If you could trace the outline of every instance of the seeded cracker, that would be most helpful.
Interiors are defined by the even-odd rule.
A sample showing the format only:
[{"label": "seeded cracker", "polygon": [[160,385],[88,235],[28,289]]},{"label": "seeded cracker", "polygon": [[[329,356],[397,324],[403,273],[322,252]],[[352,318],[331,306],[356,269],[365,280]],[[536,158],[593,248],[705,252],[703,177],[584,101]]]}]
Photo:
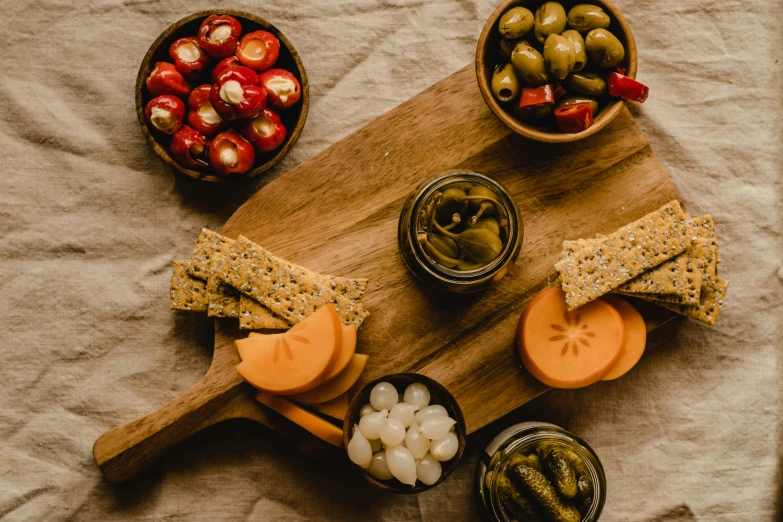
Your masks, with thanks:
[{"label": "seeded cracker", "polygon": [[207,296],[209,301],[207,313],[209,317],[228,318],[235,318],[239,317],[240,294],[237,290],[228,285],[216,275],[210,275],[207,284]]},{"label": "seeded cracker", "polygon": [[187,262],[173,262],[173,272],[170,289],[170,309],[177,310],[199,312],[207,312],[208,301],[205,282],[194,278],[186,273]]},{"label": "seeded cracker", "polygon": [[624,283],[678,255],[690,247],[693,242],[684,223],[685,215],[678,201],[673,201],[642,218],[621,228],[596,244],[568,241],[564,241],[564,257],[554,266],[559,273],[570,311],[611,291]]},{"label": "seeded cracker", "polygon": [[240,306],[239,321],[240,329],[288,329],[291,325],[286,321],[272,314],[272,312],[253,299],[245,295],[240,295]]},{"label": "seeded cracker", "polygon": [[716,275],[710,282],[702,287],[703,301],[698,305],[694,305],[690,306],[665,303],[660,303],[660,305],[679,314],[695,319],[711,326],[715,325],[730,282]]},{"label": "seeded cracker", "polygon": [[295,325],[327,303],[333,303],[343,324],[354,324],[358,328],[369,314],[360,304],[348,296],[361,298],[367,282],[334,277],[335,287],[322,276],[276,257],[241,235],[221,264],[220,277],[229,284],[243,293],[255,299],[274,313]]},{"label": "seeded cracker", "polygon": [[203,227],[187,267],[188,273],[192,276],[206,281],[212,272],[214,263],[219,262],[223,255],[227,253],[235,241]]}]

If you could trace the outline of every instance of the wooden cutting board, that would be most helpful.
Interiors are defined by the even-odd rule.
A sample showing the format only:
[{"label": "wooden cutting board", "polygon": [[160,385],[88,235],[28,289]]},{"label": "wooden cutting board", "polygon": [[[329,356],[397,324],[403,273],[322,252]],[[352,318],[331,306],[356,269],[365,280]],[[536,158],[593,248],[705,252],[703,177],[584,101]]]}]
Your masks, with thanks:
[{"label": "wooden cutting board", "polygon": [[[541,144],[511,133],[488,109],[479,93],[473,66],[468,66],[419,94],[263,188],[238,209],[221,231],[232,239],[243,234],[283,258],[325,274],[368,278],[370,282],[364,303],[372,314],[360,329],[358,350],[371,356],[362,379],[367,382],[393,372],[420,372],[440,382],[454,395],[464,414],[469,434],[545,392],[546,388],[521,368],[513,350],[517,321],[525,304],[540,290],[555,283],[555,264],[563,240],[609,233],[679,196],[626,108],[603,132],[573,144]],[[417,282],[404,266],[397,248],[397,222],[405,199],[419,183],[445,169],[468,169],[489,175],[504,184],[515,197],[524,221],[524,241],[516,267],[498,284],[483,293],[461,296],[436,293]],[[232,341],[248,334],[223,321],[216,328],[214,361],[206,377],[186,394],[154,413],[108,432],[96,442],[95,457],[110,480],[123,480],[135,474],[155,457],[190,434],[226,418],[246,417],[274,428],[309,454],[323,454],[324,446],[311,435],[255,402],[251,388],[238,377],[233,366],[239,362]],[[652,330],[672,315],[653,306],[641,310]]]}]

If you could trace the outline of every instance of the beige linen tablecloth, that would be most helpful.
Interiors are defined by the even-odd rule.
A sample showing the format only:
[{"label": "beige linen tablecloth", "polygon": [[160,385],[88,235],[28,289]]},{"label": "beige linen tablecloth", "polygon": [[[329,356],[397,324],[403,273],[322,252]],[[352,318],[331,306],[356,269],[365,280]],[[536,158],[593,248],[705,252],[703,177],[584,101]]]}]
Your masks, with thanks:
[{"label": "beige linen tablecloth", "polygon": [[515,420],[552,421],[586,438],[599,453],[607,473],[609,494],[602,521],[770,521],[778,519],[781,398],[781,158],[783,7],[780,0],[618,0],[635,32],[640,56],[639,78],[651,88],[650,100],[631,111],[690,208],[713,213],[722,247],[721,273],[733,282],[717,329],[679,320],[654,333],[642,362],[626,377],[579,391],[553,391],[475,435],[457,472],[443,486],[418,496],[395,496],[375,491],[352,475],[308,462],[260,426],[236,421],[214,427],[179,446],[137,480],[116,487],[105,482],[91,458],[92,443],[105,430],[155,409],[195,383],[207,369],[211,353],[212,327],[208,320],[169,312],[167,296],[172,260],[186,258],[202,225],[217,229],[255,189],[473,60],[476,38],[496,2],[484,0],[235,1],[230,5],[272,20],[297,45],[310,77],[312,104],[305,132],[283,164],[255,185],[238,191],[175,178],[142,138],[134,110],[133,90],[138,64],[152,41],[172,22],[192,12],[215,6],[205,1],[103,0],[2,0],[0,94],[0,347],[0,520],[105,520],[444,521],[480,519],[472,485],[477,454],[492,435]]}]

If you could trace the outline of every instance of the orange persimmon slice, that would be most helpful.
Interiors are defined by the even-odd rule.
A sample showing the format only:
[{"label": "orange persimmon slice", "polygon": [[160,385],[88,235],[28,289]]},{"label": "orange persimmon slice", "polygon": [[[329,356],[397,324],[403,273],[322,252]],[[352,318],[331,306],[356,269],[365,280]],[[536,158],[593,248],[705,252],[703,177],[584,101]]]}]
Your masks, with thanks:
[{"label": "orange persimmon slice", "polygon": [[350,364],[334,378],[316,387],[297,394],[288,396],[288,398],[297,402],[308,404],[327,402],[348,391],[358,380],[367,363],[368,356],[364,354],[354,354]]},{"label": "orange persimmon slice", "polygon": [[531,374],[546,385],[557,388],[578,388],[592,384],[603,378],[617,362],[624,346],[626,334],[622,317],[612,306],[598,299],[569,312],[564,293],[560,288],[550,288],[541,292],[528,304],[519,321],[517,337],[517,346],[522,362]]},{"label": "orange persimmon slice", "polygon": [[342,422],[348,410],[350,401],[347,393],[344,393],[331,400],[323,403],[317,403],[309,404],[306,406],[320,413],[336,419]]},{"label": "orange persimmon slice", "polygon": [[331,444],[338,447],[343,447],[343,431],[339,428],[329,422],[281,397],[278,397],[270,393],[259,390],[256,394],[256,399],[263,404],[292,421],[311,433]]},{"label": "orange persimmon slice", "polygon": [[646,343],[646,325],[640,313],[629,303],[626,300],[614,295],[607,295],[602,298],[618,311],[623,318],[626,331],[626,340],[624,348],[618,361],[602,379],[606,381],[615,379],[623,375],[633,368],[640,359],[645,349]]},{"label": "orange persimmon slice", "polygon": [[238,349],[243,360],[236,368],[242,377],[255,387],[275,394],[284,395],[299,393],[317,386],[323,382],[340,354],[342,343],[342,326],[334,306],[327,304],[283,334],[253,337],[252,349],[241,343]]},{"label": "orange persimmon slice", "polygon": [[[326,374],[325,381],[331,380],[346,368],[351,361],[356,351],[357,341],[357,331],[355,325],[342,325],[342,340],[340,352],[334,364]],[[256,337],[266,336],[271,335],[252,332],[247,339],[240,340],[235,342],[240,358],[244,359],[243,352],[249,348],[247,341]],[[248,343],[252,346],[252,340]],[[270,334],[273,335],[282,335],[280,334]]]}]

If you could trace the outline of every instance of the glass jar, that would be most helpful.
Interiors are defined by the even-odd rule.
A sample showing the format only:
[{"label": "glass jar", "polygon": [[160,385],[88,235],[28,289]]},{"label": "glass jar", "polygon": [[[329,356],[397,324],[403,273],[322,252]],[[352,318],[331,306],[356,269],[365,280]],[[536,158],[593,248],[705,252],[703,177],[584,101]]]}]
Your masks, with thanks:
[{"label": "glass jar", "polygon": [[[469,171],[453,170],[444,172],[418,186],[405,202],[400,217],[398,228],[398,245],[405,264],[416,277],[430,287],[460,293],[479,291],[500,280],[506,275],[520,253],[523,237],[523,225],[519,210],[507,189],[496,181],[484,175]],[[460,265],[460,269],[448,267],[438,261],[423,243],[425,237],[429,237],[427,233],[427,216],[433,202],[440,201],[444,191],[453,185],[457,187],[483,187],[492,193],[492,210],[494,217],[485,212],[483,218],[492,217],[500,226],[497,233],[502,245],[496,258],[482,264],[473,260]],[[467,223],[463,221],[451,223],[457,233],[472,228],[478,223]],[[471,220],[480,213],[472,211]],[[478,203],[473,196],[473,201],[464,204]]]},{"label": "glass jar", "polygon": [[572,451],[581,460],[588,472],[593,485],[593,495],[588,508],[583,508],[581,522],[593,522],[599,520],[606,498],[606,480],[603,468],[596,454],[585,441],[561,428],[551,424],[539,422],[526,422],[511,426],[502,432],[489,444],[479,460],[476,479],[479,496],[491,519],[498,522],[525,521],[510,514],[500,499],[499,491],[500,487],[496,478],[505,473],[512,458],[520,453],[526,454],[534,450],[535,446],[541,442],[551,443]]}]

